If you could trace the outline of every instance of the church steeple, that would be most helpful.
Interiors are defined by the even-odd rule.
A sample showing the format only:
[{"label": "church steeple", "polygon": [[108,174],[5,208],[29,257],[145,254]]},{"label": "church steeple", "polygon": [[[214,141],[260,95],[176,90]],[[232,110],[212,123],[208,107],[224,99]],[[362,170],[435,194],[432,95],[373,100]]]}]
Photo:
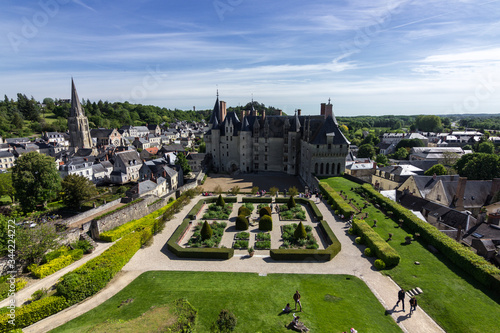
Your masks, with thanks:
[{"label": "church steeple", "polygon": [[83,108],[80,103],[79,99],[74,82],[72,77],[71,82],[72,82],[71,101],[70,117],[85,116],[85,114]]},{"label": "church steeple", "polygon": [[76,150],[83,148],[85,149],[89,149],[93,146],[87,117],[85,115],[84,110],[80,103],[73,79],[72,77],[71,106],[70,115],[68,119],[68,127],[70,138],[70,145]]}]

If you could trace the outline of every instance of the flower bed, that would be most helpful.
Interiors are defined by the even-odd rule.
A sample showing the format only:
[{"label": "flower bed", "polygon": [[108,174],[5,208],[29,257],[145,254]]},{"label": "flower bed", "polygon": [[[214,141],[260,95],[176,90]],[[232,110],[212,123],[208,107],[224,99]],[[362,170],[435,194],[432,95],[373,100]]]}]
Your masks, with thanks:
[{"label": "flower bed", "polygon": [[249,240],[236,240],[233,244],[233,248],[236,249],[248,249]]},{"label": "flower bed", "polygon": [[266,240],[267,241],[256,241],[255,244],[255,249],[263,250],[272,248],[271,247],[271,242]]},{"label": "flower bed", "polygon": [[234,237],[235,240],[248,240],[250,237],[250,233],[248,232],[238,232]]},{"label": "flower bed", "polygon": [[306,218],[305,212],[302,208],[301,206],[296,206],[290,209],[289,209],[287,205],[286,204],[284,205],[280,205],[279,208],[280,212],[279,213],[280,219],[285,220],[305,220]]},{"label": "flower bed", "polygon": [[214,221],[210,226],[211,226],[213,233],[212,237],[208,239],[203,240],[201,234],[202,223],[200,223],[194,227],[194,232],[192,236],[188,242],[188,247],[209,247],[211,248],[218,247],[222,238],[225,229],[227,225],[225,222],[219,222]]},{"label": "flower bed", "polygon": [[208,210],[203,216],[203,219],[220,219],[224,220],[228,219],[232,211],[232,204],[225,204],[224,207],[216,205],[215,203],[209,205]]},{"label": "flower bed", "polygon": [[271,240],[271,236],[269,232],[259,232],[261,233],[257,233],[255,237],[256,241],[269,241]]},{"label": "flower bed", "polygon": [[317,241],[312,233],[312,227],[308,225],[305,228],[308,237],[301,239],[296,239],[294,235],[295,231],[298,225],[294,223],[295,224],[290,224],[282,226],[282,233],[283,243],[279,248],[292,248],[305,249],[318,249],[319,245],[318,246]]}]

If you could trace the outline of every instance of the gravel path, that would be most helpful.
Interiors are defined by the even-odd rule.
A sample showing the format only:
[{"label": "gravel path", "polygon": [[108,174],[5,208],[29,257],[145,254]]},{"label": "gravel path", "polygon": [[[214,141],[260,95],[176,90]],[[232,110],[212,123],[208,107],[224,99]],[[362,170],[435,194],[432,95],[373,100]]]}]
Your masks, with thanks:
[{"label": "gravel path", "polygon": [[[152,270],[185,271],[251,272],[265,274],[276,273],[299,274],[348,274],[356,276],[363,280],[386,309],[392,309],[397,301],[397,293],[400,288],[389,278],[373,269],[373,258],[366,258],[363,254],[363,246],[355,244],[354,236],[348,235],[345,223],[336,220],[329,208],[322,202],[317,205],[342,245],[342,251],[332,260],[328,262],[313,262],[291,263],[275,261],[269,257],[269,251],[257,251],[252,258],[248,257],[247,252],[242,250],[235,251],[235,256],[229,260],[201,259],[179,259],[167,250],[166,242],[192,207],[201,197],[193,199],[191,204],[185,206],[166,226],[162,233],[155,236],[153,245],[147,248],[139,250],[136,254],[124,267],[120,275],[118,275],[99,293],[78,305],[74,306],[41,321],[23,330],[25,332],[43,332],[63,324],[100,304],[121,290],[135,278],[144,272]],[[417,333],[423,333],[444,332],[419,306],[410,318],[409,312],[393,312],[392,316],[404,332]]]}]

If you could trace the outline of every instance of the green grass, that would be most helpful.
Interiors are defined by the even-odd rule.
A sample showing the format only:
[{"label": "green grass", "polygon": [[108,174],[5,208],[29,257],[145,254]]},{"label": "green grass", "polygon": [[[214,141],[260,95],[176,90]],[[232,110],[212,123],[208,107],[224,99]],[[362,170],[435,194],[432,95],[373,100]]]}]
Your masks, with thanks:
[{"label": "green grass", "polygon": [[[500,299],[455,265],[442,255],[436,255],[427,250],[426,244],[416,241],[409,245],[403,244],[408,233],[400,228],[396,228],[398,224],[384,215],[380,210],[370,204],[360,215],[368,214],[366,220],[369,225],[373,225],[373,219],[377,219],[377,228],[373,228],[386,240],[389,232],[393,234],[392,240],[388,243],[401,255],[401,263],[394,268],[383,271],[405,289],[419,287],[425,292],[418,297],[419,305],[448,332],[491,332],[498,331],[499,321],[498,316],[491,316],[491,313],[500,313]],[[365,199],[349,189],[361,186],[342,177],[324,179],[333,188],[338,191],[343,190],[347,192],[349,198],[356,200],[358,208],[364,206]],[[419,261],[421,265],[415,265],[415,261]]]},{"label": "green grass", "polygon": [[[236,315],[238,322],[235,332],[290,332],[285,327],[293,318],[291,313],[280,315],[281,309],[289,302],[294,307],[292,296],[297,288],[301,293],[303,312],[299,314],[301,319],[312,332],[343,332],[354,326],[359,332],[385,333],[401,331],[391,317],[384,315],[384,309],[364,283],[356,277],[345,275],[312,275],[272,274],[265,276],[249,273],[193,272],[176,272],[163,271],[144,273],[116,295],[98,307],[50,332],[89,332],[93,327],[107,321],[130,321],[143,315],[152,307],[169,306],[175,299],[186,298],[199,313],[195,332],[209,332],[212,324],[222,309],[228,309]],[[126,306],[118,307],[122,302],[131,298],[135,300]]]}]

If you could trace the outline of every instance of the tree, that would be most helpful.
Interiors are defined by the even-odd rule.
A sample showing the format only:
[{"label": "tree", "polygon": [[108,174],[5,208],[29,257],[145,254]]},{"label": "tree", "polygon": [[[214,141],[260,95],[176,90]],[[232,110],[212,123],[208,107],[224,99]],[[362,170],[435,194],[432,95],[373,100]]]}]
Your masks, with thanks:
[{"label": "tree", "polygon": [[408,157],[408,150],[407,152],[406,148],[400,148],[393,154],[393,158],[396,159],[400,160],[405,159]]},{"label": "tree", "polygon": [[359,148],[357,157],[360,158],[368,158],[372,159],[375,154],[375,149],[373,145],[369,144],[362,144]]},{"label": "tree", "polygon": [[178,153],[177,156],[175,163],[176,165],[180,165],[181,168],[185,177],[186,176],[191,172],[191,169],[189,165],[185,155],[182,153]]},{"label": "tree", "polygon": [[465,154],[456,162],[454,166],[460,176],[465,177],[472,180],[489,180],[500,177],[500,157],[494,154],[478,153],[474,153],[470,154]]},{"label": "tree", "polygon": [[280,190],[276,187],[275,186],[271,187],[269,191],[271,196],[275,196],[278,192]]},{"label": "tree", "polygon": [[288,190],[288,194],[293,197],[294,196],[298,195],[298,193],[299,193],[297,188],[294,186],[290,187]]},{"label": "tree", "polygon": [[407,148],[418,147],[425,147],[424,143],[420,139],[416,138],[417,139],[403,139],[397,144],[396,149],[398,149],[402,147],[404,148],[409,147]]},{"label": "tree", "polygon": [[216,202],[216,206],[224,207],[225,206],[225,202],[221,195],[220,193]]},{"label": "tree", "polygon": [[207,221],[204,221],[202,228],[200,232],[201,236],[203,240],[209,239],[212,237],[213,233],[213,231],[211,227],[208,223]]},{"label": "tree", "polygon": [[303,239],[307,237],[307,233],[304,226],[301,221],[297,227],[294,233],[294,237],[297,239]]},{"label": "tree", "polygon": [[453,166],[457,161],[460,157],[461,156],[457,153],[453,152],[448,152],[449,151],[441,153],[443,157],[441,165],[442,164],[446,166]]},{"label": "tree", "polygon": [[287,203],[288,208],[291,209],[295,207],[296,205],[293,195],[292,197],[291,195]]},{"label": "tree", "polygon": [[376,158],[375,160],[378,165],[384,166],[388,164],[389,162],[388,157],[382,154],[377,154]]},{"label": "tree", "polygon": [[441,132],[443,128],[440,117],[435,115],[418,115],[415,121],[416,126],[420,131],[429,132]]},{"label": "tree", "polygon": [[71,175],[67,175],[61,183],[62,187],[62,199],[66,206],[80,209],[81,205],[85,200],[89,199],[98,194],[95,185],[89,180],[86,177],[74,174]]},{"label": "tree", "polygon": [[448,174],[448,170],[441,164],[438,164],[434,165],[425,172],[424,174],[428,176],[433,176],[434,174],[439,175],[444,175]]},{"label": "tree", "polygon": [[206,151],[206,144],[207,143],[203,142],[199,144],[198,148],[198,152],[201,153],[205,153]]},{"label": "tree", "polygon": [[373,134],[369,134],[362,140],[361,144],[369,144],[374,146],[378,144],[380,141],[380,139],[376,136]]},{"label": "tree", "polygon": [[482,153],[493,154],[495,151],[495,146],[490,140],[479,143],[478,147],[477,152]]},{"label": "tree", "polygon": [[45,224],[32,228],[27,229],[21,228],[16,229],[16,238],[17,254],[18,258],[22,264],[28,265],[32,263],[40,263],[44,254],[49,250],[55,249],[59,245],[57,233],[54,226],[50,226]]},{"label": "tree", "polygon": [[61,187],[61,179],[57,170],[54,158],[34,152],[30,152],[20,156],[16,161],[12,171],[12,181],[16,194],[16,196],[24,211],[32,211],[40,204],[46,205],[47,201],[56,197]]},{"label": "tree", "polygon": [[12,175],[11,171],[6,173],[1,173],[0,176],[0,197],[5,195],[10,197],[12,202],[14,202],[15,197],[14,196],[15,193],[12,181]]},{"label": "tree", "polygon": [[218,318],[214,324],[213,323],[212,331],[214,331],[224,333],[235,331],[234,330],[237,324],[237,319],[235,315],[231,312],[228,310],[223,309],[219,314]]}]

